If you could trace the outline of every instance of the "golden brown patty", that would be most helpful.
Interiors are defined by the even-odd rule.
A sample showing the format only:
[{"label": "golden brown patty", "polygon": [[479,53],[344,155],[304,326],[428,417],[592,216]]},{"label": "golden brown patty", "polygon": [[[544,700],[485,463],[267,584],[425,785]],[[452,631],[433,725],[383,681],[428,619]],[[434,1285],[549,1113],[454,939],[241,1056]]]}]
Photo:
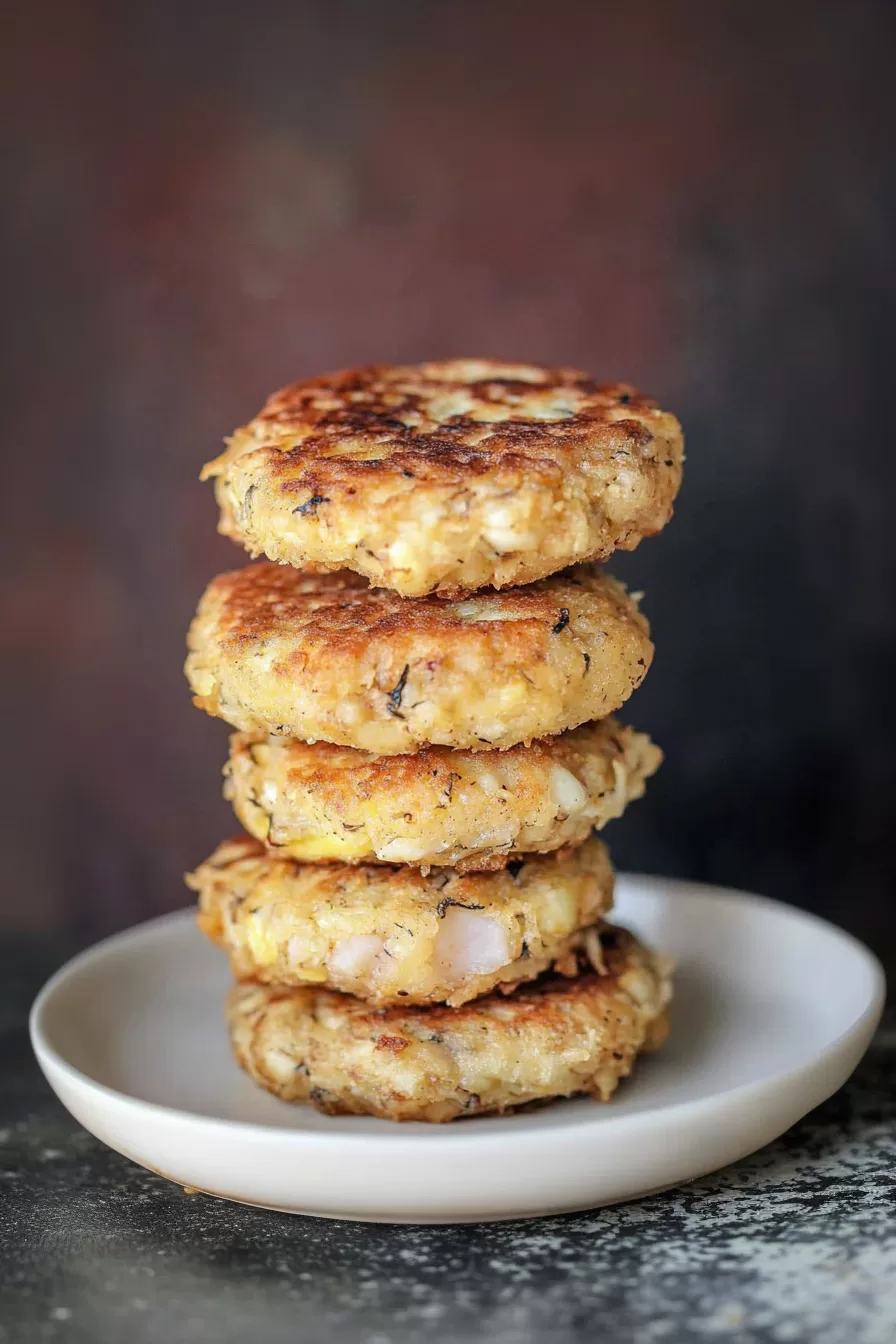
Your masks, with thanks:
[{"label": "golden brown patty", "polygon": [[257,417],[233,436],[226,451],[203,469],[203,478],[215,477],[221,530],[256,554],[300,567],[350,568],[408,597],[436,591],[451,594],[531,582],[581,560],[603,560],[618,548],[629,550],[668,522],[681,477],[684,445],[678,421],[627,384],[604,385],[574,370],[462,359],[405,366],[373,365],[295,384],[273,395]]},{"label": "golden brown patty", "polygon": [[456,866],[464,870],[500,869],[513,854],[551,851],[584,840],[593,829],[619,816],[629,801],[640,797],[663,756],[650,739],[610,718],[546,739],[500,751],[458,751],[436,746],[408,756],[378,756],[320,743],[312,746],[290,739],[233,735],[224,791],[247,831],[292,857],[308,861],[381,862]]},{"label": "golden brown patty", "polygon": [[284,985],[320,984],[378,1003],[463,1003],[502,984],[532,979],[585,943],[585,930],[612,907],[613,874],[605,847],[595,839],[565,857],[538,858],[501,872],[463,876],[448,868],[425,875],[410,867],[301,864],[275,854],[247,836],[223,843],[186,881],[200,896],[199,927],[229,953],[235,976]]},{"label": "golden brown patty", "polygon": [[665,1033],[664,1010],[670,996],[671,962],[646,950],[627,931],[605,925],[600,931],[599,973],[586,964],[572,979],[549,974],[506,997],[498,992],[459,1008],[431,1007],[374,1009],[354,998],[319,989],[239,985],[232,994],[229,1009],[230,1034],[237,1061],[262,1086],[287,1101],[309,1101],[323,1112],[370,1114],[396,1120],[448,1121],[459,1116],[503,1111],[528,1102],[585,1092],[608,1101],[620,1079],[628,1075],[638,1051],[660,1043]]},{"label": "golden brown patty", "polygon": [[351,573],[315,576],[272,564],[259,564],[217,577],[206,590],[189,633],[186,672],[198,706],[245,731],[324,741],[384,754],[404,754],[431,743],[461,748],[505,747],[561,731],[615,711],[644,677],[653,654],[647,623],[620,584],[587,566],[524,588],[451,602],[436,598],[402,599],[387,589],[372,589]]}]

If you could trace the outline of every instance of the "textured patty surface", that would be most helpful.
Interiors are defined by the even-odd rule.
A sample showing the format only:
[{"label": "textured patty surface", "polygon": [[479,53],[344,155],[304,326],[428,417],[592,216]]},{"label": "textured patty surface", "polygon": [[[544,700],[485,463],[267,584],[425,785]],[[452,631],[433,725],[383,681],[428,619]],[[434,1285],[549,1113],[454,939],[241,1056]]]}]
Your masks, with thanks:
[{"label": "textured patty surface", "polygon": [[233,735],[224,791],[248,832],[292,857],[309,861],[382,862],[456,866],[468,871],[501,868],[513,855],[546,852],[583,841],[592,830],[621,815],[627,803],[643,795],[646,780],[658,767],[663,755],[647,736],[608,718],[553,737],[499,751],[464,751],[434,746],[409,756],[379,756],[320,743],[312,746],[290,739]]},{"label": "textured patty surface", "polygon": [[532,1101],[583,1093],[608,1101],[620,1080],[630,1073],[637,1051],[660,1043],[665,1033],[664,1010],[671,993],[671,962],[644,949],[627,931],[604,925],[594,948],[597,970],[582,957],[579,972],[568,979],[551,973],[507,996],[496,993],[458,1007],[372,1008],[356,999],[321,989],[239,985],[230,997],[229,1022],[235,1057],[257,1083],[287,1101],[309,1101],[324,1112],[370,1114],[397,1120],[439,1121],[508,1109]]},{"label": "textured patty surface", "polygon": [[471,359],[406,366],[371,366],[297,383],[273,395],[257,417],[233,436],[226,451],[203,469],[203,478],[215,477],[221,530],[255,554],[293,565],[354,569],[376,583],[413,597],[435,591],[451,594],[530,582],[581,560],[603,560],[618,548],[629,549],[667,523],[681,479],[683,444],[679,422],[627,384],[604,385],[576,371]]},{"label": "textured patty surface", "polygon": [[299,863],[273,853],[246,836],[226,842],[186,880],[200,895],[199,927],[228,952],[235,976],[281,985],[321,984],[378,1003],[463,1003],[502,984],[532,979],[585,944],[586,930],[612,907],[613,874],[605,847],[595,839],[565,857],[538,858],[503,872],[469,875],[442,868],[425,876],[410,867],[323,865]]},{"label": "textured patty surface", "polygon": [[271,733],[387,754],[408,753],[430,743],[462,748],[507,747],[610,715],[642,681],[653,654],[647,622],[620,584],[587,565],[528,587],[451,602],[438,598],[402,599],[388,589],[372,589],[354,574],[310,575],[282,566],[262,563],[219,576],[207,588],[190,629],[186,672],[198,706],[249,733]]}]

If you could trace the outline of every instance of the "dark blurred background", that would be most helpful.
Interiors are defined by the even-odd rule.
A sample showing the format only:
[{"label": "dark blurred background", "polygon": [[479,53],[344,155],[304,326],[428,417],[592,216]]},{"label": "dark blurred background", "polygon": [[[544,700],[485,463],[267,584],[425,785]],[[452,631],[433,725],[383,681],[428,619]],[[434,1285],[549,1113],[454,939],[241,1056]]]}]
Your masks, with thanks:
[{"label": "dark blurred background", "polygon": [[896,479],[893,416],[896,220],[893,4],[642,1],[623,5],[334,0],[329,3],[68,3],[5,4],[0,91],[4,172],[2,697],[4,738],[1,925],[87,938],[187,901],[180,875],[236,826],[218,788],[227,729],[193,710],[181,672],[185,628],[204,583],[243,554],[216,535],[212,492],[195,478],[226,432],[252,415],[270,390],[297,377],[358,362],[472,353],[577,365],[602,378],[634,380],[681,416],[689,436],[685,486],[671,527],[612,568],[645,592],[659,655],[628,716],[662,741],[668,761],[648,793],[609,834],[618,864],[756,889],[813,908],[868,938],[892,963],[896,944],[894,836]]}]

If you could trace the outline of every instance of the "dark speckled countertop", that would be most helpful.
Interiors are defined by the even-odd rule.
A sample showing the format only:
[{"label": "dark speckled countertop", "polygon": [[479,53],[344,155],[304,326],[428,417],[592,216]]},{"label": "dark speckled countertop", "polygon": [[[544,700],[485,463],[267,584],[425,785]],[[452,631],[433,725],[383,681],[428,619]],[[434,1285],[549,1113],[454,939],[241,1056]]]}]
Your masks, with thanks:
[{"label": "dark speckled countertop", "polygon": [[527,1222],[441,1229],[335,1223],[275,1214],[193,1195],[135,1167],[88,1136],[57,1104],[33,1063],[24,1028],[26,1009],[43,978],[62,960],[57,949],[16,946],[0,953],[0,1341],[60,1340],[78,1344],[193,1344],[280,1344],[407,1344],[425,1338],[433,1344],[628,1341],[730,1340],[761,1344],[893,1344],[896,1329],[896,1023],[891,1015],[851,1083],[782,1139],[746,1161],[674,1192],[592,1213]]}]

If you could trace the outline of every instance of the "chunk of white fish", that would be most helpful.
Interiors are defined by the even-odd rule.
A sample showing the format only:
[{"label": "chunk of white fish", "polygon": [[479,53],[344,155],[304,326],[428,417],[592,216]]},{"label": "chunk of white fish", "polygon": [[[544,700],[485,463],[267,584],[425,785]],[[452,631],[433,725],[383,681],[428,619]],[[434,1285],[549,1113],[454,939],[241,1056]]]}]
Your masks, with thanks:
[{"label": "chunk of white fish", "polygon": [[486,914],[459,906],[451,906],[446,910],[436,939],[434,952],[437,972],[454,982],[469,975],[490,973],[508,964],[512,958],[507,933],[501,924]]},{"label": "chunk of white fish", "polygon": [[353,977],[368,974],[376,958],[383,950],[383,940],[375,935],[359,935],[343,938],[336,944],[326,963],[331,973]]}]

